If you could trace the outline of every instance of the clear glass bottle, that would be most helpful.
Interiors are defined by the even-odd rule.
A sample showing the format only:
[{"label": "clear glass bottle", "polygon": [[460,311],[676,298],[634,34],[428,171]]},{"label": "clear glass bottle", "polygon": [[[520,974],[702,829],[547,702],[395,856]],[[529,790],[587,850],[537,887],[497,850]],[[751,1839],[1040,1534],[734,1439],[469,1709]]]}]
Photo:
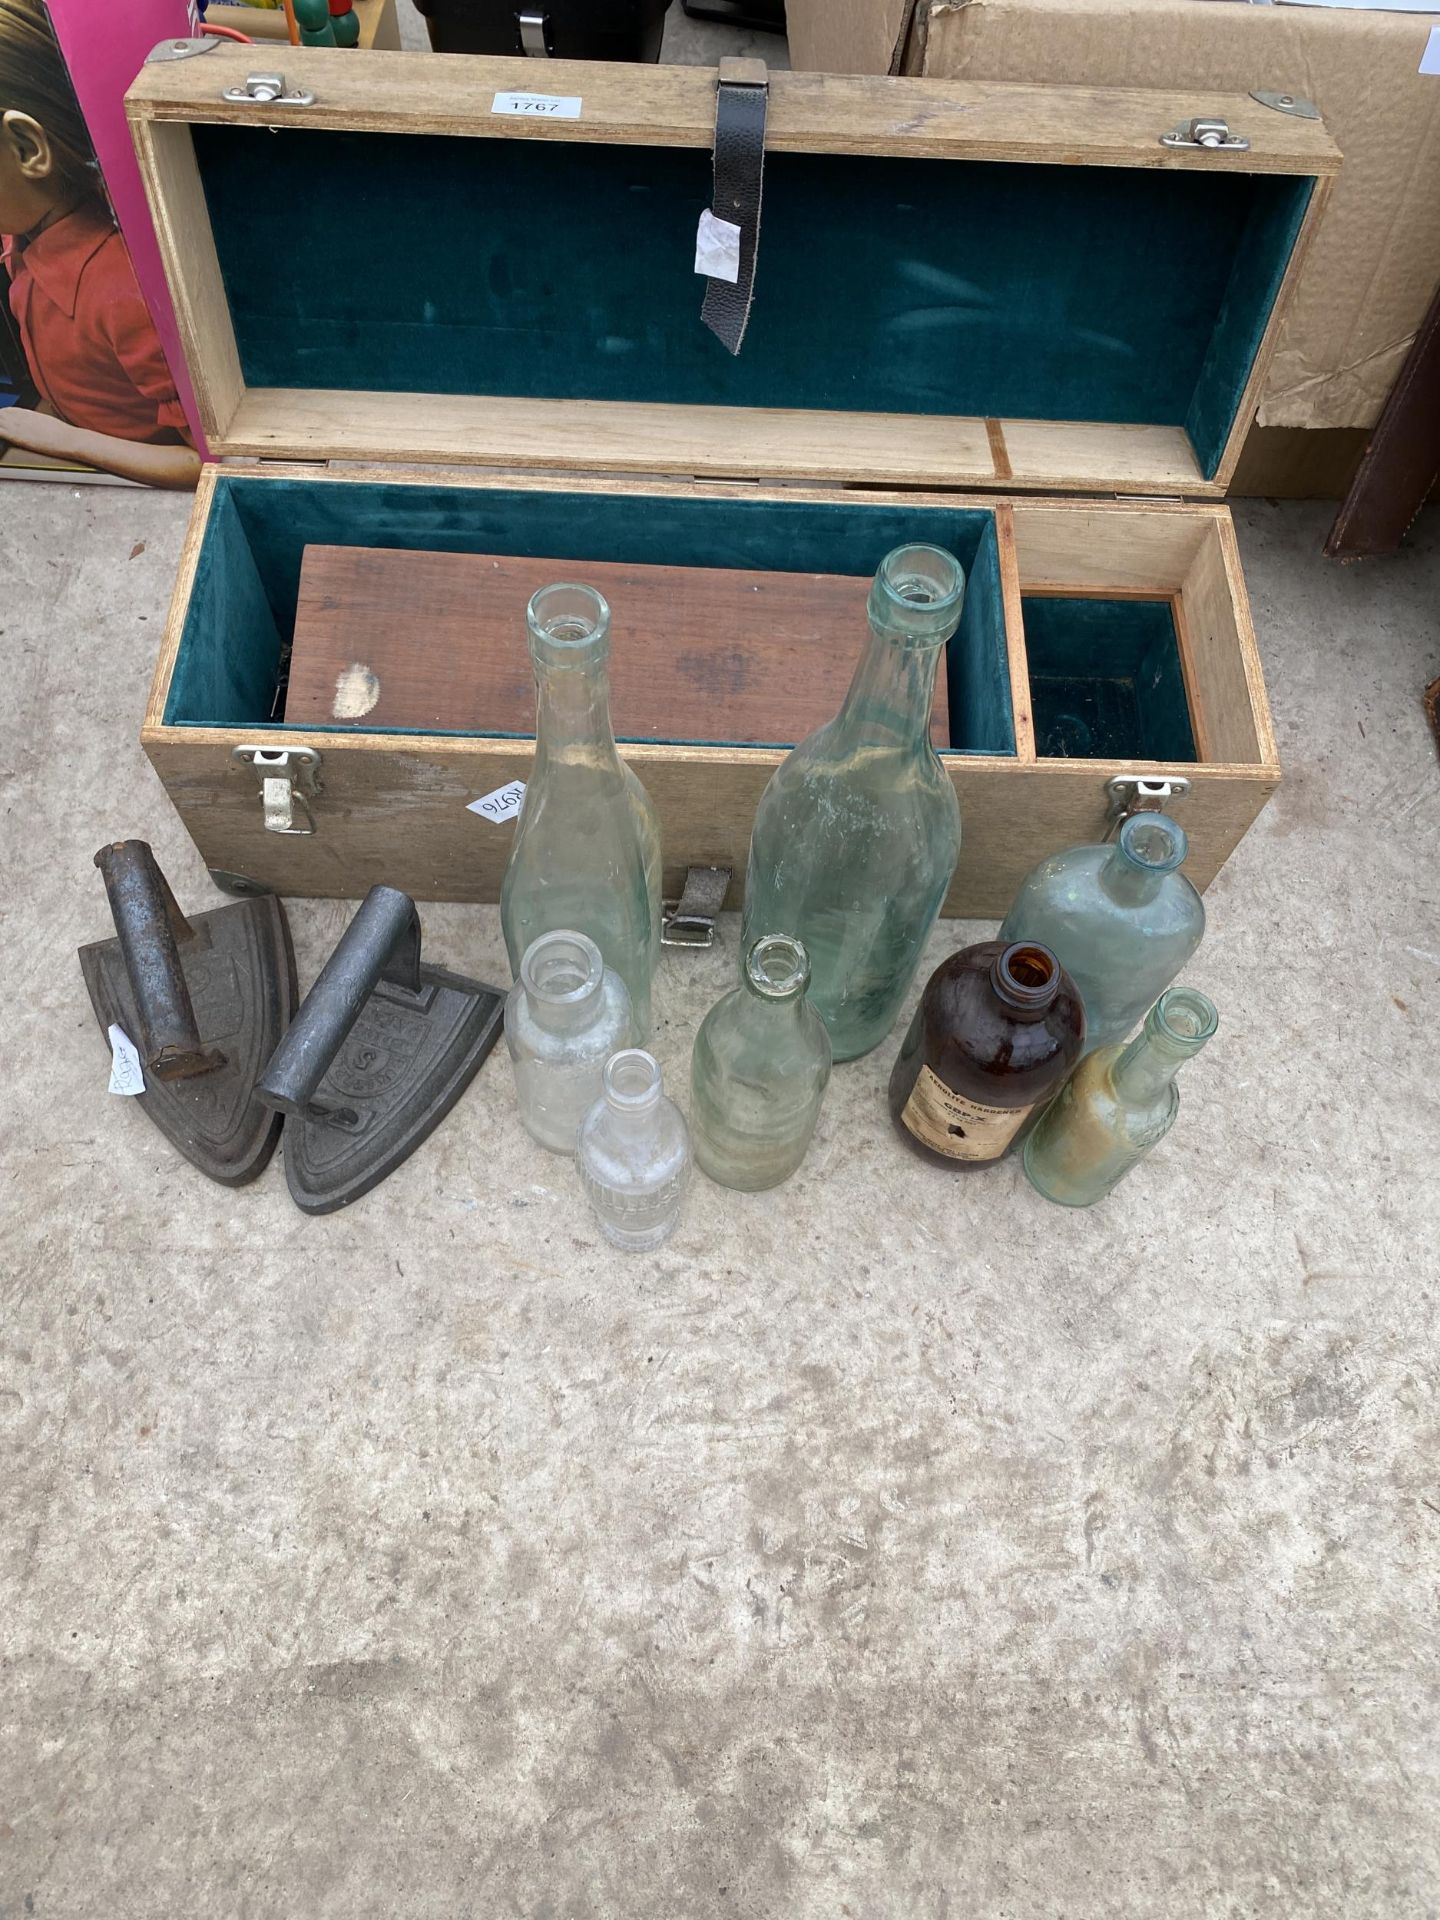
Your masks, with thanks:
[{"label": "clear glass bottle", "polygon": [[826,1027],[805,998],[811,970],[803,944],[787,935],[768,935],[750,945],[740,984],[709,1009],[697,1035],[692,1055],[690,1120],[696,1162],[711,1179],[730,1188],[753,1191],[778,1185],[796,1171],[810,1146],[831,1069],[831,1045]]},{"label": "clear glass bottle", "polygon": [[524,952],[541,933],[574,928],[593,940],[630,995],[636,1039],[648,1038],[651,1022],[651,984],[660,944],[661,873],[659,824],[649,796],[617,750],[610,718],[608,681],[609,609],[603,595],[583,585],[557,584],[538,590],[527,608],[528,637],[537,684],[536,749],[501,893],[501,919],[512,970],[517,979]]},{"label": "clear glass bottle", "polygon": [[1024,1143],[1023,1169],[1037,1190],[1056,1203],[1080,1208],[1101,1200],[1171,1129],[1180,1105],[1175,1078],[1181,1066],[1204,1046],[1219,1025],[1215,1007],[1202,993],[1183,987],[1171,987],[1152,1008],[1139,1035],[1126,1044],[1112,1044],[1089,1055],[1043,1113]]},{"label": "clear glass bottle", "polygon": [[506,1001],[505,1034],[514,1072],[519,1113],[526,1130],[547,1150],[573,1154],[578,1127],[601,1093],[603,1066],[611,1054],[633,1043],[632,1016],[628,993],[619,975],[605,966],[600,950],[585,934],[562,929],[542,935],[525,950],[518,978]]},{"label": "clear glass bottle", "polygon": [[925,1156],[961,1168],[992,1164],[1009,1151],[1027,1117],[1052,1095],[1082,1056],[1086,1023],[1078,991],[1049,949],[1034,943],[1007,945],[993,940],[961,950],[936,969],[927,984],[892,1073],[889,1088],[890,1113],[905,1140]]},{"label": "clear glass bottle", "polygon": [[674,1229],[689,1174],[691,1155],[686,1120],[663,1091],[661,1069],[650,1053],[628,1048],[612,1056],[603,1069],[601,1095],[580,1126],[576,1146],[576,1166],[606,1239],[623,1248],[642,1251],[660,1245]]},{"label": "clear glass bottle", "polygon": [[803,942],[811,961],[810,1001],[827,1026],[837,1062],[863,1055],[884,1039],[899,1011],[953,874],[960,845],[960,814],[953,786],[929,741],[936,668],[960,620],[966,580],[955,557],[934,546],[910,545],[890,552],[875,576],[868,603],[871,635],[839,714],[789,753],[768,784],[759,804],[751,839],[743,923],[745,949],[765,933],[784,929]]},{"label": "clear glass bottle", "polygon": [[1205,912],[1200,896],[1179,869],[1188,851],[1185,831],[1161,812],[1141,812],[1126,819],[1113,843],[1070,848],[1044,859],[1024,880],[1000,929],[1001,942],[1039,942],[1052,949],[1079,989],[1085,1005],[1089,1051],[1125,1037],[1190,959],[1204,934]]}]

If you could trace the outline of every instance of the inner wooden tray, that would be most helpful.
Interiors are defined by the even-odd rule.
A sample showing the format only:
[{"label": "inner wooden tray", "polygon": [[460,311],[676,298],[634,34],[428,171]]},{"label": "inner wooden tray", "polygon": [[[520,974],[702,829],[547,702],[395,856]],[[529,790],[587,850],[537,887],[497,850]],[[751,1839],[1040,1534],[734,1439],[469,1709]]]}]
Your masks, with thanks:
[{"label": "inner wooden tray", "polygon": [[[286,724],[325,728],[354,725],[392,730],[534,735],[534,686],[525,639],[526,604],[537,589],[555,581],[578,581],[604,594],[612,613],[611,688],[615,733],[624,740],[791,745],[834,716],[845,696],[865,623],[868,579],[842,575],[621,564],[526,556],[454,553],[312,544],[303,556],[284,709]],[[930,736],[938,750],[950,746],[947,674],[938,673]]]}]

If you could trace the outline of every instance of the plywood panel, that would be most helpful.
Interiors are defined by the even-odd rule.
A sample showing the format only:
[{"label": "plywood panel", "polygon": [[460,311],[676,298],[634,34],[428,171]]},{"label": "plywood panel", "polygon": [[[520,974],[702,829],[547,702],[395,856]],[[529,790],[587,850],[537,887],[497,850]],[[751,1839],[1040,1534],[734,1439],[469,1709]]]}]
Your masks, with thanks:
[{"label": "plywood panel", "polygon": [[1227,516],[1201,546],[1186,577],[1182,594],[1191,667],[1203,706],[1208,740],[1215,758],[1229,761],[1253,760],[1279,768],[1261,666],[1248,607],[1232,523]]},{"label": "plywood panel", "polygon": [[[208,865],[295,895],[358,897],[377,881],[399,886],[421,899],[496,901],[514,830],[468,813],[466,802],[529,771],[531,750],[523,743],[318,734],[302,736],[322,754],[322,789],[310,803],[319,829],[313,837],[291,838],[265,833],[254,771],[230,762],[230,746],[255,735],[194,729],[167,729],[146,738],[146,750]],[[951,916],[1000,918],[1028,869],[1058,847],[1102,839],[1108,828],[1106,782],[1113,774],[1152,770],[1134,764],[1057,762],[1025,766],[1008,759],[948,760],[962,811],[962,856],[943,912]],[[772,749],[685,749],[640,745],[625,750],[661,815],[667,892],[676,893],[690,864],[728,865],[742,885],[751,825],[761,792],[783,754]],[[1256,768],[1185,768],[1193,785],[1178,814],[1192,843],[1186,871],[1203,890],[1268,799],[1279,774]]]},{"label": "plywood panel", "polygon": [[[894,152],[930,157],[1253,173],[1326,174],[1339,168],[1339,153],[1320,124],[1280,115],[1258,115],[1246,95],[1206,97],[1205,109],[1246,125],[1252,144],[1246,153],[1162,148],[1159,135],[1196,112],[1193,92],[1073,88],[780,72],[770,74],[766,146],[773,151]],[[494,92],[536,89],[536,67],[524,59],[372,53],[361,68],[343,51],[307,49],[303,57],[305,85],[316,97],[305,109],[225,103],[220,95],[257,68],[254,50],[224,44],[201,60],[145,66],[126,97],[132,117],[263,124],[279,119],[314,126],[404,133],[426,131],[485,137],[709,147],[713,140],[715,77],[713,69],[547,61],[543,75],[545,92],[583,98],[580,119],[539,121],[492,112]]]},{"label": "plywood panel", "polygon": [[[555,558],[437,553],[311,545],[303,560],[285,711],[286,722],[325,728],[346,720],[370,729],[534,733],[534,689],[525,635],[526,604],[537,589],[556,580],[580,581],[603,594],[612,608],[611,708],[619,738],[794,743],[834,716],[842,703],[865,634],[868,579],[849,576],[623,565]],[[931,734],[937,748],[949,745],[946,674],[939,673]]]}]

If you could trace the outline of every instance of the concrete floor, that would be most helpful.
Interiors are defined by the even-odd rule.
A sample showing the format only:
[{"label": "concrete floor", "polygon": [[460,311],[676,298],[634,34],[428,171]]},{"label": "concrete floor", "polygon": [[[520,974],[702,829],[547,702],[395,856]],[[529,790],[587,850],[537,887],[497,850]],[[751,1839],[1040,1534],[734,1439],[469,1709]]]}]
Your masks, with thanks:
[{"label": "concrete floor", "polygon": [[[1440,1531],[1435,1321],[1440,973],[1440,769],[1419,692],[1439,670],[1440,516],[1392,563],[1345,571],[1318,558],[1328,510],[1249,504],[1240,525],[1287,781],[1209,895],[1211,930],[1190,977],[1222,1007],[1220,1036],[1189,1072],[1177,1133],[1109,1204],[1080,1217],[1045,1206],[1012,1166],[955,1178],[900,1151],[880,1105],[892,1048],[836,1074],[812,1156],[789,1187],[745,1198],[698,1181],[678,1236],[657,1255],[625,1258],[599,1245],[567,1166],[532,1146],[515,1121],[503,1055],[419,1156],[346,1216],[310,1220],[290,1207],[279,1165],[236,1196],[193,1177],[133,1106],[114,1097],[73,951],[109,928],[93,850],[112,835],[148,836],[185,904],[217,901],[136,740],[187,503],[139,491],[12,485],[0,492],[5,717],[3,1360],[0,1364],[0,1916],[527,1917],[531,1920],[1116,1915],[1433,1915],[1440,1904],[1436,1571]],[[658,1050],[681,1093],[693,1028],[734,967],[734,922],[719,953],[664,960]],[[494,910],[426,909],[431,957],[500,981],[506,974]],[[306,982],[349,909],[297,902],[291,914]],[[985,929],[949,924],[933,940],[930,963]]]}]

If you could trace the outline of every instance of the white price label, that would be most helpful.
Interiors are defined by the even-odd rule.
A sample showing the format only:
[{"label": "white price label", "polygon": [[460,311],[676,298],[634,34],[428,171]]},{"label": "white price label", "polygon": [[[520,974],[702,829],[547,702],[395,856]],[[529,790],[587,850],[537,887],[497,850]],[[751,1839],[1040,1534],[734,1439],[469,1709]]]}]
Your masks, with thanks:
[{"label": "white price label", "polygon": [[140,1095],[145,1089],[142,1068],[138,1051],[120,1026],[112,1023],[107,1030],[112,1049],[112,1064],[109,1082],[109,1093],[129,1096]]},{"label": "white price label", "polygon": [[1440,75],[1440,28],[1431,28],[1423,51],[1418,70],[1421,75]]},{"label": "white price label", "polygon": [[582,96],[559,96],[522,92],[498,92],[493,96],[492,113],[550,119],[579,120],[582,115]]},{"label": "white price label", "polygon": [[469,810],[494,823],[502,823],[516,817],[520,812],[526,789],[525,781],[515,780],[467,804]]},{"label": "white price label", "polygon": [[735,284],[739,281],[741,228],[736,224],[717,218],[709,208],[701,213],[698,222],[694,270],[697,274]]}]

